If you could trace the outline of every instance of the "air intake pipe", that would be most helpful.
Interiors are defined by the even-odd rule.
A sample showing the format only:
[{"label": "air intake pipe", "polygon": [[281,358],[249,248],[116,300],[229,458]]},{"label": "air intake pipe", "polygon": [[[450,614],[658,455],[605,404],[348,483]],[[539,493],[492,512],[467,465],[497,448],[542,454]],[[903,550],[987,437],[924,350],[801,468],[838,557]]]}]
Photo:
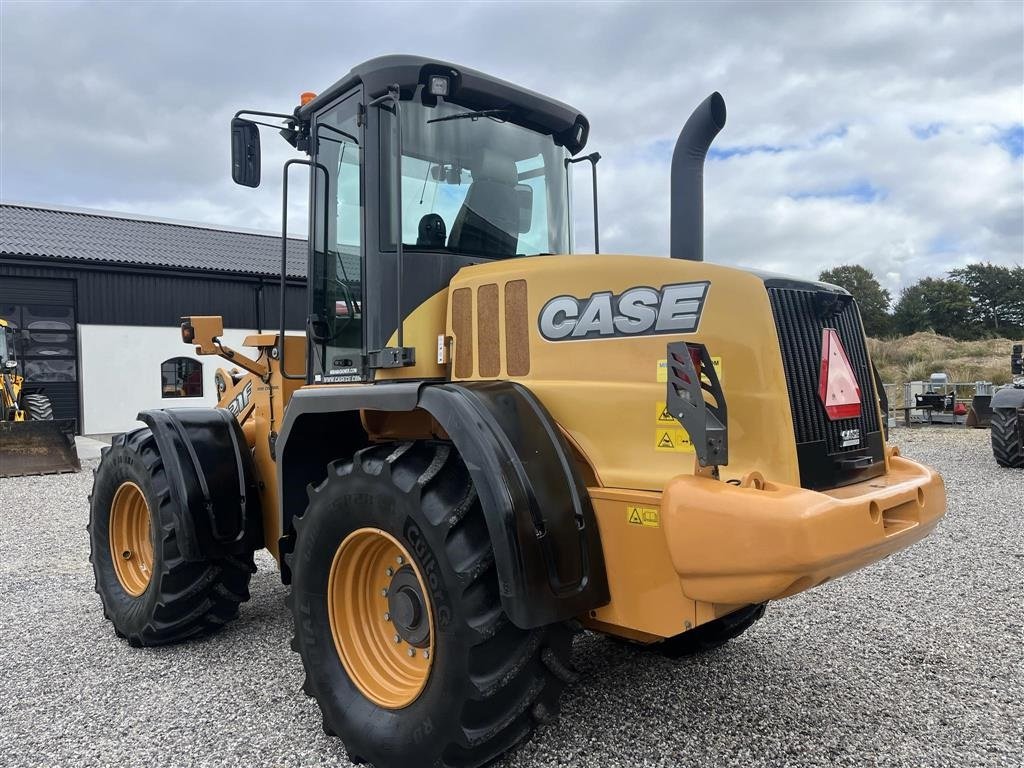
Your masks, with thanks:
[{"label": "air intake pipe", "polygon": [[723,97],[715,91],[696,108],[686,122],[677,140],[673,154],[671,168],[671,227],[670,254],[672,258],[703,261],[703,171],[705,158],[712,141],[726,123],[726,107]]}]

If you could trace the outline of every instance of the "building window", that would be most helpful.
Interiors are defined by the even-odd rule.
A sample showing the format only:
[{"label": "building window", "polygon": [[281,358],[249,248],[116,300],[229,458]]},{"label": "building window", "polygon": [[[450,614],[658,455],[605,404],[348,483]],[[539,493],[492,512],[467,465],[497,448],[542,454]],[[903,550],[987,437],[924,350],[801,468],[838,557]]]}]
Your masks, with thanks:
[{"label": "building window", "polygon": [[203,387],[202,364],[194,359],[182,357],[177,357],[166,360],[161,364],[162,394],[163,398],[203,397]]}]

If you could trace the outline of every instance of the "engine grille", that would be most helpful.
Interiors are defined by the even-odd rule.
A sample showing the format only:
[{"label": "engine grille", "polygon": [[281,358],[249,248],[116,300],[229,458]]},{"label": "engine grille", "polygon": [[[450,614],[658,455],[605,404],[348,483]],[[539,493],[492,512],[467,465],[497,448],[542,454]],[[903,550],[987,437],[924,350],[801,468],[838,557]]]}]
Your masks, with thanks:
[{"label": "engine grille", "polygon": [[[882,441],[880,433],[873,378],[860,319],[855,303],[851,301],[830,317],[818,310],[817,291],[809,288],[767,286],[778,334],[789,395],[803,486],[811,488],[835,487],[881,474],[884,470]],[[836,330],[845,349],[860,389],[862,405],[860,417],[835,421],[829,419],[818,395],[823,328],[832,328]],[[859,429],[860,445],[851,449],[843,448],[842,431]]]}]

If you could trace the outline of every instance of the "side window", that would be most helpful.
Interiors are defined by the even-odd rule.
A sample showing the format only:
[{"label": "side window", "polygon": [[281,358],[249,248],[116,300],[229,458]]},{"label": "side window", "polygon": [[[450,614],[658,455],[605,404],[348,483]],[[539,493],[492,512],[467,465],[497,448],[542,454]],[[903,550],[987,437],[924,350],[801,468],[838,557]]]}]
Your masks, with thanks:
[{"label": "side window", "polygon": [[362,149],[359,142],[358,96],[350,96],[336,106],[317,116],[314,131],[317,161],[326,168],[326,174],[316,173],[316,209],[313,265],[310,272],[314,312],[320,324],[321,341],[313,346],[315,381],[358,381],[362,376],[362,220],[361,171]]},{"label": "side window", "polygon": [[161,397],[166,398],[187,398],[203,396],[203,385],[202,364],[198,361],[191,358],[181,357],[175,357],[164,361],[161,365]]}]

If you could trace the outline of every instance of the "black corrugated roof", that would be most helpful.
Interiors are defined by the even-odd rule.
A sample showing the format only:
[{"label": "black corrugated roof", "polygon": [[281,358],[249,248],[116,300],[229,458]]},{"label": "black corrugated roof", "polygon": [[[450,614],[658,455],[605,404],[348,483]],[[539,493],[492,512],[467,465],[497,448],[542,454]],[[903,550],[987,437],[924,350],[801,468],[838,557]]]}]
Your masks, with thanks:
[{"label": "black corrugated roof", "polygon": [[[207,225],[175,222],[96,210],[53,208],[12,203],[0,203],[0,254],[61,259],[76,261],[211,271],[278,277],[280,273],[280,236],[239,231]],[[288,238],[288,276],[304,278],[306,274],[307,240]]]}]

